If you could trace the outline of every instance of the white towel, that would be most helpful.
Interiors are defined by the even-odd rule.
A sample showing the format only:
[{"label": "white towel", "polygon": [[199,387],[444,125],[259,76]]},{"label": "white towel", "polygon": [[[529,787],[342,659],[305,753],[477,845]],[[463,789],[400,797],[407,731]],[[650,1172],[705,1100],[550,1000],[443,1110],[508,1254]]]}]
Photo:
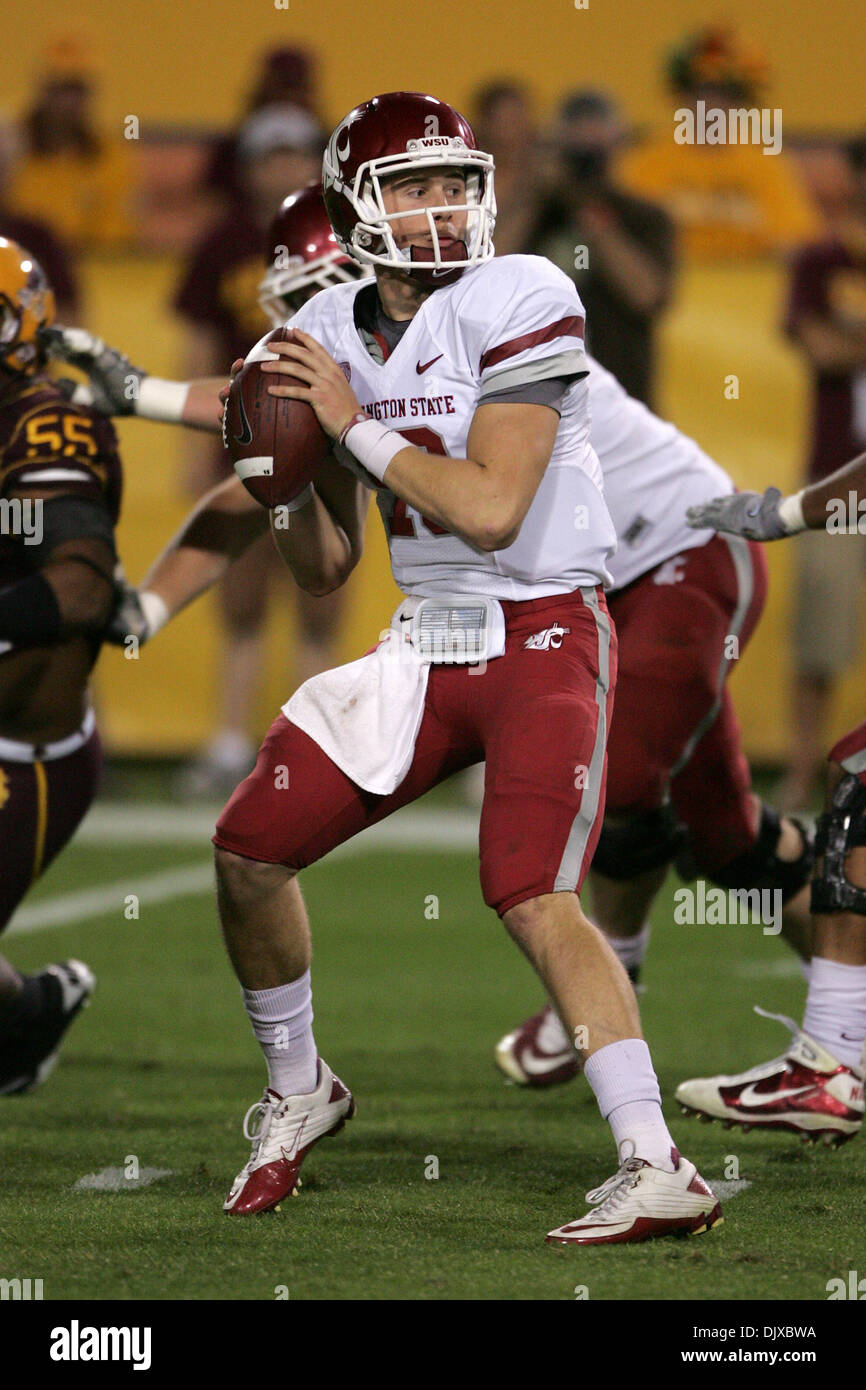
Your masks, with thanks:
[{"label": "white towel", "polygon": [[[310,678],[281,709],[288,719],[306,732],[341,769],[363,789],[384,796],[394,791],[406,776],[413,759],[415,744],[423,716],[430,666],[416,652],[405,632],[391,627],[375,651],[358,660]],[[393,620],[399,629],[399,609]]]}]

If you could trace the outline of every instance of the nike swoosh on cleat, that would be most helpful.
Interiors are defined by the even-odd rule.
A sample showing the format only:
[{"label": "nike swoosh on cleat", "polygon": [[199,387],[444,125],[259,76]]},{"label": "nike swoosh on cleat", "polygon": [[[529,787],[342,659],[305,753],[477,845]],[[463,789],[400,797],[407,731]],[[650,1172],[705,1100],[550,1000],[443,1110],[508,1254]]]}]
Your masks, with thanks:
[{"label": "nike swoosh on cleat", "polygon": [[738,1098],[738,1102],[748,1107],[755,1107],[779,1100],[797,1097],[813,1090],[813,1086],[808,1086],[769,1093],[761,1093],[756,1091],[754,1083],[745,1087]]},{"label": "nike swoosh on cleat", "polygon": [[416,373],[420,375],[422,374],[438,361],[445,354],[441,353],[440,354],[427,362],[422,364],[419,360],[416,364]]},{"label": "nike swoosh on cleat", "polygon": [[245,446],[250,444],[253,439],[253,434],[251,428],[245,409],[242,392],[238,392],[238,404],[242,427],[242,432],[240,435],[236,434],[235,438],[238,443]]},{"label": "nike swoosh on cleat", "polygon": [[287,1162],[291,1162],[296,1158],[299,1151],[301,1136],[306,1126],[309,1116],[305,1115],[295,1136],[291,1150],[287,1152],[286,1147],[281,1145],[281,1152],[283,1157]]},{"label": "nike swoosh on cleat", "polygon": [[561,1053],[556,1056],[547,1058],[537,1058],[530,1054],[518,1058],[519,1063],[529,1075],[543,1075],[559,1067],[571,1059],[572,1054]]}]

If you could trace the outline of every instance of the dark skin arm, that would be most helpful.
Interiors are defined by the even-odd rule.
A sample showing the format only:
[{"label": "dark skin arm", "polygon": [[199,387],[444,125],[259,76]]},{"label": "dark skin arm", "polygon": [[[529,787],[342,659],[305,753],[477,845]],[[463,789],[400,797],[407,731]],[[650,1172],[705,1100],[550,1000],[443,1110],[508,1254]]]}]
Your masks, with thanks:
[{"label": "dark skin arm", "polygon": [[[113,574],[115,559],[110,547],[97,538],[84,538],[65,541],[54,547],[40,571],[53,589],[58,602],[63,623],[63,637],[99,633],[107,622],[113,602]],[[10,498],[38,500],[64,495],[58,492],[22,491],[10,492]]]},{"label": "dark skin arm", "polygon": [[[0,737],[36,743],[47,743],[67,736],[79,727],[88,703],[87,688],[94,657],[94,643],[106,624],[114,600],[113,583],[114,556],[110,547],[96,538],[66,541],[54,548],[41,569],[57,598],[63,623],[61,640],[49,646],[8,650],[0,662]],[[46,493],[18,491],[14,496],[38,499]]]},{"label": "dark skin arm", "polygon": [[849,491],[855,491],[859,500],[866,499],[866,453],[863,453],[826,478],[813,484],[804,491],[801,499],[804,519],[810,529],[823,529],[827,522],[828,512],[828,504],[842,496],[846,498]]}]

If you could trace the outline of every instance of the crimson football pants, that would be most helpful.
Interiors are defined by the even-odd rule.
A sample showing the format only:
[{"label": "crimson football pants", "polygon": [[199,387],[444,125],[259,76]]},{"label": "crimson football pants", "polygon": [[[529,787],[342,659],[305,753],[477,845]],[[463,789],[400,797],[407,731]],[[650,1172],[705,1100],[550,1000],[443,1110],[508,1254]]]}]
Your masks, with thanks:
[{"label": "crimson football pants", "polygon": [[702,872],[712,874],[752,847],[756,836],[749,767],[742,749],[739,725],[726,683],[760,619],[767,592],[767,567],[762,545],[721,535],[662,564],[608,599],[620,642],[616,698],[608,744],[607,811],[623,815],[660,807],[668,797],[688,831],[694,859]]},{"label": "crimson football pants", "polygon": [[465,666],[431,666],[424,711],[409,772],[390,796],[363,791],[301,730],[281,714],[270,727],[252,774],[237,788],[220,817],[213,841],[218,847],[248,858],[302,869],[463,768],[486,758],[485,790],[480,827],[481,882],[485,901],[501,915],[520,902],[555,891],[579,890],[596,845],[604,809],[605,746],[616,675],[616,642],[601,589],[587,589],[556,597],[502,604],[506,622],[506,652],[477,671]]}]

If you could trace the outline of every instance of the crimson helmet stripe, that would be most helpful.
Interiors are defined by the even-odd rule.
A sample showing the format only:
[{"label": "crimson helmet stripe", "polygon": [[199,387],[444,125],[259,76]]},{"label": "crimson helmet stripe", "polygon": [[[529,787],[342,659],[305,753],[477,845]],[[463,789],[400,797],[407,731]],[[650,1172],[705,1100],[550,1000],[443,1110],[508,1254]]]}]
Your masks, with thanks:
[{"label": "crimson helmet stripe", "polygon": [[584,318],[580,316],[568,316],[541,329],[530,332],[505,342],[485,352],[481,358],[480,369],[482,371],[524,351],[562,336],[572,336],[584,339]]}]

